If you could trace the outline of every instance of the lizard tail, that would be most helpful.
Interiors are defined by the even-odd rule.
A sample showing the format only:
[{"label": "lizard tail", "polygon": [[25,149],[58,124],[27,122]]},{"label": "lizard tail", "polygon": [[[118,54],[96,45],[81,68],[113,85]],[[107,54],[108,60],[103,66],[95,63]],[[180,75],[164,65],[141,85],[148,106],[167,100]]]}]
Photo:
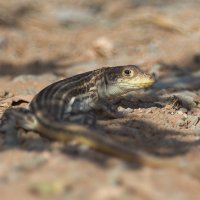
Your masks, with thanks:
[{"label": "lizard tail", "polygon": [[80,144],[86,145],[91,148],[106,154],[128,161],[137,163],[137,164],[151,167],[156,168],[164,168],[166,167],[176,169],[182,169],[183,166],[175,162],[168,160],[155,157],[144,152],[138,151],[132,151],[129,149],[124,147],[121,143],[114,141],[110,138],[102,136],[101,132],[93,130],[81,125],[70,123],[65,124],[61,122],[57,122],[53,123],[47,117],[41,116],[43,115],[40,111],[36,114],[38,121],[36,131],[42,136],[50,139],[59,141],[64,142],[75,141]]}]

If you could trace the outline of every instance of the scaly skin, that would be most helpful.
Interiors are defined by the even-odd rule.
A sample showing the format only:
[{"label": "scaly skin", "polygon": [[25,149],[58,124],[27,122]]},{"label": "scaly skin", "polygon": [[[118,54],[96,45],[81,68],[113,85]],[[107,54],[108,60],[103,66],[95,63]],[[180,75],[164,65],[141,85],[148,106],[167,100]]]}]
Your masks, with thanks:
[{"label": "scaly skin", "polygon": [[88,115],[91,111],[95,113],[96,110],[102,110],[112,117],[121,117],[124,115],[118,112],[109,101],[127,93],[138,89],[150,87],[155,82],[154,77],[141,71],[138,67],[131,65],[126,66],[120,66],[103,68],[77,75],[54,83],[45,88],[35,96],[30,105],[30,110],[22,109],[12,109],[5,114],[11,116],[10,123],[3,128],[8,135],[15,133],[18,128],[22,128],[26,130],[32,130],[39,133],[43,137],[58,141],[67,142],[74,140],[78,143],[86,145],[101,152],[126,160],[135,162],[139,164],[154,167],[170,167],[177,168],[176,164],[162,159],[158,159],[143,152],[133,152],[123,146],[119,143],[108,138],[103,137],[100,130],[97,131],[93,129],[75,122],[77,116],[81,116],[81,119],[87,118]]}]

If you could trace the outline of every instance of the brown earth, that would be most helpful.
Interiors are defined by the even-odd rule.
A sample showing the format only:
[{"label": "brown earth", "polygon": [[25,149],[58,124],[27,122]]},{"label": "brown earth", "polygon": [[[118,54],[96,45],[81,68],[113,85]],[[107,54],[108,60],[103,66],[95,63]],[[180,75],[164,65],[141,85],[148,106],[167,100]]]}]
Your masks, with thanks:
[{"label": "brown earth", "polygon": [[[90,0],[86,1],[70,0],[33,1],[29,0],[20,1],[15,0],[9,1],[0,0],[0,115],[9,107],[26,107],[34,95],[45,86],[55,81],[75,74],[105,66],[136,64],[145,70],[156,74],[158,81],[152,89],[131,93],[119,99],[117,103],[121,110],[129,113],[125,119],[106,119],[99,121],[102,125],[111,128],[113,140],[119,140],[130,149],[141,150],[158,157],[177,162],[181,162],[194,167],[196,171],[179,171],[171,169],[152,169],[145,166],[140,166],[103,155],[90,149],[81,148],[74,144],[65,145],[57,142],[51,142],[33,133],[26,134],[21,133],[20,145],[13,147],[6,147],[4,142],[5,136],[0,133],[0,199],[4,200],[19,199],[93,199],[97,200],[108,199],[132,199],[163,200],[174,199],[194,200],[200,198],[200,178],[199,174],[200,138],[200,14],[200,5],[198,0],[186,1],[167,1],[107,0]],[[113,136],[114,132],[118,136]],[[111,134],[108,130],[107,135]]]}]

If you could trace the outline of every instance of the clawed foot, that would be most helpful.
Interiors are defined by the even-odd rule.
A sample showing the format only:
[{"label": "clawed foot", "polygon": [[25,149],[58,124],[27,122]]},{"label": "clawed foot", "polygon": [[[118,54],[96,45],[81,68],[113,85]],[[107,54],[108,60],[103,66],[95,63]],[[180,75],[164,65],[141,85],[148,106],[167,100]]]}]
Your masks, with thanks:
[{"label": "clawed foot", "polygon": [[68,122],[80,124],[85,125],[92,126],[96,124],[96,117],[95,113],[90,112],[88,113],[82,113],[74,115],[68,115],[64,116],[63,120],[64,122]]},{"label": "clawed foot", "polygon": [[118,106],[105,102],[101,102],[98,104],[98,108],[103,111],[103,113],[107,114],[105,115],[111,118],[123,118],[127,116],[127,112],[123,112],[118,110]]}]

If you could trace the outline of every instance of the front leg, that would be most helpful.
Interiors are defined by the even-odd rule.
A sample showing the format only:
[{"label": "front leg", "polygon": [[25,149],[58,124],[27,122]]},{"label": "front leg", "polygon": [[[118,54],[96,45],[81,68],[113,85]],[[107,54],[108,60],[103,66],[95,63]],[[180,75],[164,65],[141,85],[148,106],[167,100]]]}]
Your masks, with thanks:
[{"label": "front leg", "polygon": [[109,117],[114,118],[121,118],[126,116],[127,115],[122,112],[118,111],[117,106],[107,101],[99,101],[96,106],[96,109],[101,110]]},{"label": "front leg", "polygon": [[84,125],[93,126],[96,124],[96,116],[95,112],[91,111],[89,111],[85,113],[72,114],[70,113],[65,114],[62,119],[63,122],[67,122],[80,124]]}]

